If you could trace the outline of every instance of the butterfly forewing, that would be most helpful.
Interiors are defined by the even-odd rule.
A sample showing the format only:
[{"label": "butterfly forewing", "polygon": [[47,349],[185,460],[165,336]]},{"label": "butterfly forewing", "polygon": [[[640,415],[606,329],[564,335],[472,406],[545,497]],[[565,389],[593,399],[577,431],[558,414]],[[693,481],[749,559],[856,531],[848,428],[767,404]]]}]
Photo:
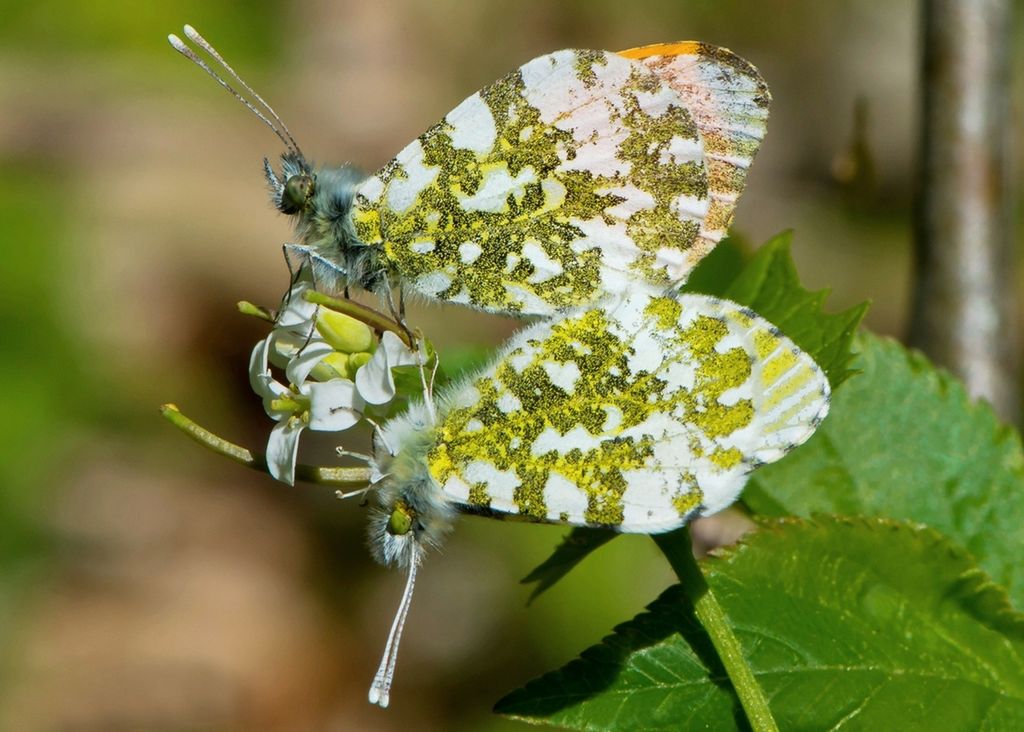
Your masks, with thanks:
[{"label": "butterfly forewing", "polygon": [[756,68],[727,49],[699,42],[682,42],[670,44],[657,44],[621,51],[620,55],[641,61],[680,95],[700,132],[703,144],[709,191],[709,210],[701,226],[698,242],[690,250],[691,258],[703,256],[722,238],[731,222],[738,198],[745,184],[748,169],[765,135],[771,97],[766,83]]},{"label": "butterfly forewing", "polygon": [[368,245],[382,247],[384,261],[411,287],[429,296],[497,312],[547,315],[626,291],[634,281],[668,285],[684,280],[696,260],[690,255],[709,210],[707,167],[700,133],[678,90],[644,63],[607,52],[569,50],[537,58],[466,100],[358,188],[353,218],[358,235]]},{"label": "butterfly forewing", "polygon": [[577,310],[561,321],[538,323],[515,336],[492,367],[442,400],[442,418],[426,456],[429,472],[449,499],[473,511],[517,515],[535,521],[608,526],[627,532],[657,532],[677,527],[697,513],[713,513],[734,501],[754,466],[775,460],[808,438],[827,411],[830,386],[819,367],[766,320],[733,303],[701,295],[662,296],[653,291],[631,293],[605,309]]}]

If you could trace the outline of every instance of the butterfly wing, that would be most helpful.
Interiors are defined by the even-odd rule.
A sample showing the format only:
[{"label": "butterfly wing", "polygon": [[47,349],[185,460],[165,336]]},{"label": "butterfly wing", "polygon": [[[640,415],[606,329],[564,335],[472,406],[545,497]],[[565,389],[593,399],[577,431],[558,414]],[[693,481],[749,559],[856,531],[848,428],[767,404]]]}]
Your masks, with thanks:
[{"label": "butterfly wing", "polygon": [[727,49],[698,42],[681,42],[670,44],[657,44],[621,51],[620,55],[642,62],[675,90],[683,100],[701,135],[709,189],[709,211],[702,222],[698,240],[691,249],[691,257],[701,257],[723,237],[731,222],[738,198],[744,187],[748,170],[765,134],[771,96],[766,83],[756,68]]},{"label": "butterfly wing", "polygon": [[654,533],[678,527],[694,515],[713,513],[734,502],[753,467],[776,460],[807,439],[828,411],[829,381],[814,361],[767,321],[734,303],[700,295],[663,296],[643,291],[624,296],[613,308],[576,311],[563,320],[536,324],[514,336],[499,359],[479,376],[452,391],[441,402],[442,419],[426,456],[428,471],[450,500],[474,512],[518,515],[528,520],[611,527],[628,532]]},{"label": "butterfly wing", "polygon": [[696,260],[690,255],[709,210],[707,167],[700,133],[678,90],[645,62],[602,51],[567,50],[541,56],[465,100],[357,189],[352,220],[361,241],[381,248],[384,261],[409,286],[430,297],[468,304],[493,312],[547,315],[623,292],[637,280],[665,286],[684,280]]}]

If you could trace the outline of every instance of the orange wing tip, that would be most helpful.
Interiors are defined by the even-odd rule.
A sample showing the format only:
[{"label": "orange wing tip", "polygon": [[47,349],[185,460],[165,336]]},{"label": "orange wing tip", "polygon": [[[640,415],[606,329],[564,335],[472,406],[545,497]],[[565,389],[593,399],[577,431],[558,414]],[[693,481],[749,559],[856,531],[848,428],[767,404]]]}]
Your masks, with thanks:
[{"label": "orange wing tip", "polygon": [[736,71],[757,81],[766,99],[770,99],[770,94],[760,73],[755,66],[730,50],[713,44],[696,41],[682,41],[673,43],[652,44],[617,52],[618,55],[631,59],[640,60],[656,56],[667,57],[690,55],[706,60],[710,60],[721,66],[730,67]]},{"label": "orange wing tip", "polygon": [[632,59],[641,59],[654,56],[697,55],[715,47],[708,44],[696,41],[679,41],[681,42],[652,44],[633,48],[617,52],[621,56]]}]

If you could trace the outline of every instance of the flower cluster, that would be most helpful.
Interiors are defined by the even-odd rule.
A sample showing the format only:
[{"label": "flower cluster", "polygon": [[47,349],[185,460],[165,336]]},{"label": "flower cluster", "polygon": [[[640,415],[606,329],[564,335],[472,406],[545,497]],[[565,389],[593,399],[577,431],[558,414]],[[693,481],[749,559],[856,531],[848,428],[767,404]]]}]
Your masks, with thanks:
[{"label": "flower cluster", "polygon": [[[249,371],[251,387],[263,400],[265,411],[277,424],[272,430],[267,444],[266,459],[269,473],[278,480],[293,485],[299,437],[304,429],[333,432],[346,430],[369,418],[368,412],[391,403],[397,397],[393,368],[419,363],[417,356],[394,332],[386,331],[377,340],[373,329],[360,320],[312,303],[304,296],[314,288],[307,282],[300,282],[292,287],[269,335],[257,343],[251,354]],[[274,368],[284,372],[285,381],[277,380]]]}]

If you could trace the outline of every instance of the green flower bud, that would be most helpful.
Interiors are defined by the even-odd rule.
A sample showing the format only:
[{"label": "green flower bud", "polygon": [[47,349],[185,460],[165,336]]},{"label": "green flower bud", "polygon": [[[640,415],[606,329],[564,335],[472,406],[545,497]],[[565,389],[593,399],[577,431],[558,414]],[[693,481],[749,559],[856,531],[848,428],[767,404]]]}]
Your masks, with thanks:
[{"label": "green flower bud", "polygon": [[332,352],[323,358],[321,362],[316,365],[310,373],[315,380],[323,382],[335,378],[343,378],[351,380],[353,375],[349,363],[350,355],[337,352]]},{"label": "green flower bud", "polygon": [[328,344],[338,351],[351,354],[368,351],[372,348],[374,341],[372,329],[364,323],[349,316],[321,307],[316,319],[316,329]]},{"label": "green flower bud", "polygon": [[321,363],[328,365],[344,378],[351,378],[352,374],[349,362],[351,357],[347,354],[339,352],[333,352],[325,357]]},{"label": "green flower bud", "polygon": [[349,356],[348,365],[350,372],[354,375],[356,371],[370,361],[372,357],[372,354],[367,352],[360,352],[358,353],[354,353]]}]

